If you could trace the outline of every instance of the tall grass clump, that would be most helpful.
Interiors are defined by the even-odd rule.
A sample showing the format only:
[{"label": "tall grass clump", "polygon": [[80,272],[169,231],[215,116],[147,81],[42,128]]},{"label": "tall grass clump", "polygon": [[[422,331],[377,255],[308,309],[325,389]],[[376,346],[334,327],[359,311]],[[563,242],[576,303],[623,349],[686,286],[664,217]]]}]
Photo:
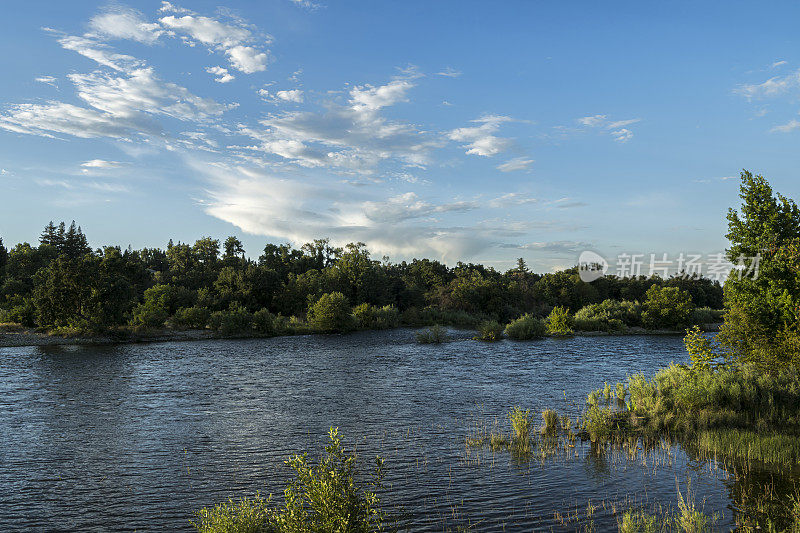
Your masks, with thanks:
[{"label": "tall grass clump", "polygon": [[436,324],[427,329],[416,333],[416,341],[422,344],[437,344],[445,342],[448,340],[446,329],[440,325]]},{"label": "tall grass clump", "polygon": [[546,319],[545,323],[549,334],[561,336],[566,335],[571,335],[573,332],[571,320],[571,317],[567,308],[562,306],[556,306],[551,312]]},{"label": "tall grass clump", "polygon": [[381,530],[385,515],[380,506],[380,501],[376,493],[383,477],[383,459],[376,457],[370,482],[363,488],[358,481],[357,456],[353,453],[348,453],[343,446],[336,429],[331,428],[328,443],[321,458],[315,463],[310,461],[307,454],[293,456],[286,462],[295,472],[295,477],[284,490],[285,502],[284,507],[272,507],[270,499],[264,500],[258,496],[220,504],[211,508],[203,508],[195,514],[194,526],[201,533],[313,533],[319,532],[364,533]]},{"label": "tall grass clump", "polygon": [[501,340],[503,336],[504,327],[496,321],[484,321],[479,324],[477,330],[477,334],[473,339],[478,340],[492,342]]},{"label": "tall grass clump", "polygon": [[513,321],[506,326],[505,332],[508,337],[517,340],[526,340],[542,338],[547,334],[547,327],[544,321],[530,314],[526,314],[521,317]]},{"label": "tall grass clump", "polygon": [[529,441],[531,433],[533,421],[530,410],[524,410],[517,406],[516,406],[509,412],[508,417],[514,433],[513,440],[517,442],[525,442]]},{"label": "tall grass clump", "polygon": [[542,412],[543,425],[541,429],[541,433],[546,436],[553,436],[557,434],[559,425],[559,418],[558,414],[555,410],[547,409]]}]

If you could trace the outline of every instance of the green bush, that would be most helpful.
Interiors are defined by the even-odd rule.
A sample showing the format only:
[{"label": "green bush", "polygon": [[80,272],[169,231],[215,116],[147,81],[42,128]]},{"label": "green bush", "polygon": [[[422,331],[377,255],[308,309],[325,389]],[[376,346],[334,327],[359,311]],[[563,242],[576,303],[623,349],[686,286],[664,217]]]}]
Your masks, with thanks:
[{"label": "green bush", "polygon": [[538,318],[531,314],[527,314],[509,323],[506,327],[505,332],[510,338],[517,340],[527,340],[541,338],[547,334],[547,327],[544,320]]},{"label": "green bush", "polygon": [[624,330],[626,326],[638,326],[641,322],[641,306],[638,302],[622,301],[607,299],[600,303],[587,305],[574,314],[574,329],[584,331],[604,331],[608,332]]},{"label": "green bush", "polygon": [[252,326],[254,331],[262,335],[274,336],[277,332],[276,323],[276,317],[266,309],[263,308],[253,314]]},{"label": "green bush", "polygon": [[205,329],[211,314],[209,308],[194,306],[192,307],[183,307],[178,309],[170,321],[173,326],[178,328],[199,329]]},{"label": "green bush", "polygon": [[219,311],[212,314],[209,320],[209,327],[224,336],[241,335],[250,332],[252,328],[253,320],[253,315],[238,303],[234,302],[227,311]]},{"label": "green bush", "polygon": [[457,328],[469,329],[477,327],[481,320],[481,317],[462,311],[445,310],[429,307],[422,309],[416,307],[412,307],[407,309],[403,312],[401,321],[403,325],[415,327],[430,326],[437,324],[446,325]]},{"label": "green bush", "polygon": [[394,306],[388,306],[378,307],[367,303],[363,303],[353,309],[353,315],[358,329],[377,330],[395,328],[400,324],[400,314]]},{"label": "green bush", "polygon": [[682,329],[688,326],[694,306],[689,293],[676,287],[661,287],[653,285],[646,292],[647,298],[643,304],[642,321],[645,327],[651,329]]},{"label": "green bush", "polygon": [[569,335],[573,333],[569,311],[566,307],[558,306],[551,311],[546,320],[546,325],[548,333],[552,335]]},{"label": "green bush", "polygon": [[478,324],[477,335],[473,338],[476,340],[487,341],[491,342],[501,340],[503,336],[504,327],[496,321],[485,321]]},{"label": "green bush", "polygon": [[376,457],[371,482],[364,488],[360,487],[356,453],[346,453],[336,430],[331,428],[329,435],[330,442],[325,448],[325,453],[316,464],[310,462],[307,454],[293,456],[286,463],[295,471],[296,476],[284,491],[285,503],[283,508],[271,508],[269,499],[264,500],[257,495],[251,499],[246,498],[237,502],[232,500],[211,508],[204,508],[195,513],[194,527],[201,533],[314,533],[318,532],[363,533],[381,530],[386,515],[380,508],[380,501],[376,493],[383,478],[383,459]]},{"label": "green bush", "polygon": [[446,329],[438,324],[436,324],[425,330],[416,333],[416,338],[419,343],[424,344],[437,344],[445,342],[448,340]]},{"label": "green bush", "polygon": [[338,292],[327,293],[322,295],[317,302],[310,306],[308,312],[308,322],[311,328],[318,332],[325,333],[346,332],[354,329],[354,322],[351,309],[347,299],[342,293]]}]

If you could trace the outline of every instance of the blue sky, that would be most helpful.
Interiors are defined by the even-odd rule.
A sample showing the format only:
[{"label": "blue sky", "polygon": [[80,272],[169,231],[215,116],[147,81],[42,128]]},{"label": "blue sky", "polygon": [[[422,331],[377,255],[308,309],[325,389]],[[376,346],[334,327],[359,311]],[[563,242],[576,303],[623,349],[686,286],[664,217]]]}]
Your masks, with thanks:
[{"label": "blue sky", "polygon": [[268,242],[300,243],[324,236],[339,244],[364,240],[377,255],[397,260],[418,256],[487,263],[506,270],[521,256],[539,271],[573,265],[584,248],[612,259],[621,253],[715,253],[725,249],[725,209],[738,203],[738,173],[743,167],[766,175],[777,191],[797,199],[800,122],[800,7],[796,3],[682,2],[417,2],[264,0],[256,2],[27,2],[6,7],[0,25],[0,234],[6,243],[34,241],[48,220],[77,220],[94,245],[164,246],[168,238],[191,242],[202,236],[239,235],[252,257]]}]

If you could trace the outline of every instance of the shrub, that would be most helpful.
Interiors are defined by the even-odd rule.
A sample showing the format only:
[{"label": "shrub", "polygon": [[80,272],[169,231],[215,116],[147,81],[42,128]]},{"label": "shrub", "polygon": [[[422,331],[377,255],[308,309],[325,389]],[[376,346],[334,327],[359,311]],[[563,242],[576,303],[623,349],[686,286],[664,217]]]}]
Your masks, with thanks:
[{"label": "shrub", "polygon": [[510,338],[517,340],[526,340],[540,338],[545,336],[547,332],[547,327],[544,321],[531,314],[527,314],[509,323],[506,327],[505,332]]},{"label": "shrub", "polygon": [[351,309],[346,297],[340,292],[325,293],[320,297],[318,301],[310,306],[308,313],[308,322],[312,329],[318,332],[325,333],[344,332],[352,330],[354,326]]},{"label": "shrub", "polygon": [[250,331],[253,323],[253,315],[238,303],[234,302],[227,311],[219,311],[212,314],[209,320],[209,326],[223,336],[240,335]]},{"label": "shrub", "polygon": [[647,298],[643,305],[642,321],[644,326],[650,329],[681,329],[686,327],[689,323],[694,306],[689,293],[676,287],[660,287],[654,284],[646,292]]},{"label": "shrub", "polygon": [[416,338],[419,343],[424,344],[436,344],[444,342],[448,340],[446,329],[438,324],[436,324],[425,330],[416,333]]},{"label": "shrub", "polygon": [[358,329],[376,330],[394,328],[398,326],[400,322],[400,314],[394,306],[388,306],[378,307],[367,303],[363,303],[353,309],[353,315]]},{"label": "shrub", "polygon": [[573,333],[571,325],[571,318],[568,309],[562,306],[558,306],[553,309],[546,319],[547,332],[553,335],[569,335]]},{"label": "shrub", "polygon": [[574,328],[583,331],[622,331],[627,326],[635,326],[641,324],[641,306],[636,302],[607,299],[600,303],[587,305],[574,314]]},{"label": "shrub", "polygon": [[267,335],[271,336],[276,334],[276,317],[266,309],[263,308],[253,314],[253,320],[252,324],[254,331],[262,335]]},{"label": "shrub", "polygon": [[429,307],[422,309],[416,307],[412,307],[405,310],[402,314],[402,324],[414,327],[430,326],[435,324],[446,325],[453,327],[468,329],[477,327],[480,321],[480,317],[463,311],[445,310]]},{"label": "shrub", "polygon": [[476,340],[489,341],[498,341],[502,339],[504,327],[496,321],[484,321],[478,325],[477,335],[473,338]]},{"label": "shrub", "polygon": [[296,476],[284,491],[285,503],[284,508],[270,508],[270,499],[264,500],[257,495],[251,499],[245,498],[237,502],[232,500],[211,508],[204,508],[195,513],[196,519],[192,524],[201,533],[213,533],[342,532],[363,533],[381,530],[385,514],[380,508],[380,501],[376,493],[383,476],[383,459],[376,457],[371,482],[363,489],[358,482],[357,455],[346,452],[336,430],[331,428],[329,435],[330,442],[325,448],[325,453],[316,464],[310,462],[307,454],[293,456],[286,463],[295,470]]},{"label": "shrub", "polygon": [[192,306],[194,307],[183,307],[178,309],[173,317],[172,316],[171,322],[174,327],[194,329],[205,329],[211,314],[210,310],[204,307]]}]

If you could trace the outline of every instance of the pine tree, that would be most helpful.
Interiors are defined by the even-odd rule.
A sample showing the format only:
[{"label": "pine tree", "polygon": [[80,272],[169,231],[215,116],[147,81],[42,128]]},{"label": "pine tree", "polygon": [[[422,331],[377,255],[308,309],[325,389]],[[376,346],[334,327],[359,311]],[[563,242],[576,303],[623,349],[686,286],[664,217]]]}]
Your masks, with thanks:
[{"label": "pine tree", "polygon": [[51,220],[45,227],[40,237],[40,244],[52,246],[61,252],[64,242],[64,226],[63,221],[59,227],[56,227]]}]

